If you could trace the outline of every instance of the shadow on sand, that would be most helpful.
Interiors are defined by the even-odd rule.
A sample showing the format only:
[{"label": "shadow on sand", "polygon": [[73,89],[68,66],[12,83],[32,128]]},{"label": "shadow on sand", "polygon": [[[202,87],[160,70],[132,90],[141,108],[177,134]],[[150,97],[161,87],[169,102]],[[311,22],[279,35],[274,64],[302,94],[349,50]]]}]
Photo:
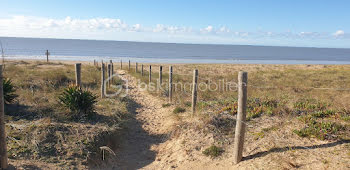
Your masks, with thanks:
[{"label": "shadow on sand", "polygon": [[273,148],[267,151],[264,151],[256,153],[252,155],[247,156],[242,159],[243,161],[257,158],[265,156],[271,153],[277,153],[284,152],[290,150],[305,150],[312,149],[325,148],[332,147],[343,144],[348,143],[350,143],[350,140],[340,140],[338,141],[326,144],[317,145],[307,146],[294,146],[288,147],[290,146],[279,148]]},{"label": "shadow on sand", "polygon": [[146,166],[154,161],[155,161],[156,153],[151,150],[151,146],[165,141],[167,138],[167,134],[155,135],[150,134],[142,128],[142,124],[146,123],[136,119],[136,115],[138,114],[136,110],[141,107],[140,105],[131,99],[126,98],[128,105],[127,107],[129,112],[132,116],[129,121],[126,128],[124,133],[120,137],[122,141],[119,148],[116,152],[117,154],[116,167],[113,167],[113,169],[139,169]]}]

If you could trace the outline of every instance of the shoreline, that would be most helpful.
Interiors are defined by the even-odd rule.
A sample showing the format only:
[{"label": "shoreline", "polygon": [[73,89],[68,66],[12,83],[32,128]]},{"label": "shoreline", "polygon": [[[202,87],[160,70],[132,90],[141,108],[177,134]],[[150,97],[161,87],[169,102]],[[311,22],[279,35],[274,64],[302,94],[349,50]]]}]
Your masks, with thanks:
[{"label": "shoreline", "polygon": [[[57,62],[68,63],[70,64],[79,62],[80,63],[91,63],[95,60],[100,64],[101,60],[106,61],[112,60],[115,63],[120,63],[121,59],[124,63],[128,63],[129,59],[132,63],[139,62],[137,63],[153,64],[160,65],[158,64],[173,65],[171,64],[178,65],[279,65],[286,66],[291,65],[289,66],[298,65],[316,65],[314,66],[323,65],[333,65],[340,66],[345,65],[350,65],[350,61],[312,61],[304,60],[304,63],[298,63],[299,60],[238,60],[241,62],[224,62],[221,60],[214,60],[217,61],[221,61],[223,62],[204,62],[208,60],[206,60],[199,62],[195,62],[194,60],[190,62],[171,62],[171,60],[177,60],[175,59],[154,59],[159,61],[146,61],[149,60],[153,60],[153,58],[135,58],[129,57],[131,58],[118,57],[112,58],[114,57],[98,57],[96,60],[96,57],[84,59],[75,58],[70,59],[64,58],[65,56],[60,59],[56,59],[62,56],[55,56],[50,59],[49,57],[49,62]],[[46,57],[35,58],[30,59],[29,56],[23,58],[19,57],[15,58],[11,57],[5,57],[5,61],[29,61],[33,62],[40,61],[46,61]],[[295,62],[293,63],[286,63],[288,62]],[[184,59],[178,59],[179,61]],[[230,59],[226,61],[231,61]]]}]

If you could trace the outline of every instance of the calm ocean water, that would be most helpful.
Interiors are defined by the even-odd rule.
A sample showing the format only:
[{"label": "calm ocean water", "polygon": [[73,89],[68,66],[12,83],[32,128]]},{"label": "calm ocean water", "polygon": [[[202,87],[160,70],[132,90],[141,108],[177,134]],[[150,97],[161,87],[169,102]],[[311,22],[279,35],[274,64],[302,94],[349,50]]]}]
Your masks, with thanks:
[{"label": "calm ocean water", "polygon": [[50,39],[28,38],[18,38],[0,37],[6,58],[23,59],[45,59],[45,52],[47,48],[51,54],[50,58],[56,60],[61,60],[90,61],[95,59],[100,60],[100,59],[129,60],[140,62],[165,63],[235,63],[258,64],[350,64],[350,49],[318,48],[290,47],[257,46],[239,45],[214,45],[192,44],[157,43],[114,41],[86,40]]}]

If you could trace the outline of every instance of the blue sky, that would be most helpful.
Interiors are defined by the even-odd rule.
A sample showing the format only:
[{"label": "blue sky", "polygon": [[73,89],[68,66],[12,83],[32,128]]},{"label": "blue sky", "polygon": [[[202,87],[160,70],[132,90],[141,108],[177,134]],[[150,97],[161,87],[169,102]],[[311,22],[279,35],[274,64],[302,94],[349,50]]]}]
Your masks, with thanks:
[{"label": "blue sky", "polygon": [[102,0],[97,1],[87,0],[54,0],[0,0],[1,7],[0,14],[0,36],[41,37],[118,40],[164,42],[191,43],[230,44],[293,46],[330,47],[350,48],[350,19],[350,1],[346,0],[263,0],[247,0],[243,1],[225,0],[216,1],[202,0],[116,0],[112,1]]}]

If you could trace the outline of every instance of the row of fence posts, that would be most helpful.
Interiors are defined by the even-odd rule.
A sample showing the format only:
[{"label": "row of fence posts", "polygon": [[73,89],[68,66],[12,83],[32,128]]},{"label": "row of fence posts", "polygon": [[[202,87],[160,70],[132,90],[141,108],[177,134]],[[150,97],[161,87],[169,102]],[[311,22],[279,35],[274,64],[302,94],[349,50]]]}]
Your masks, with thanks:
[{"label": "row of fence posts", "polygon": [[[238,109],[236,123],[234,145],[234,163],[238,163],[241,161],[242,157],[243,148],[246,123],[245,125],[246,117],[247,93],[247,81],[248,79],[247,72],[240,71],[238,75]],[[5,169],[8,167],[7,157],[6,138],[5,130],[4,111],[4,106],[3,85],[4,84],[0,83],[0,146],[0,168]],[[195,113],[196,109],[197,100],[198,82],[198,71],[196,68],[193,72],[192,100],[192,113]],[[105,98],[105,89],[106,91],[105,82],[106,79],[105,74],[105,64],[102,60],[101,65],[101,98]],[[172,103],[173,99],[173,66],[169,66],[169,102]],[[75,71],[76,85],[81,87],[81,63],[75,63]],[[111,81],[112,77],[114,73],[113,69],[113,63],[111,59],[107,67],[109,81]],[[162,72],[163,68],[161,65],[159,68],[159,85],[163,84],[162,83]],[[0,65],[0,82],[4,81],[3,80],[2,65]],[[150,64],[149,69],[149,82],[151,82],[151,75],[152,67]],[[144,76],[143,64],[141,64],[141,75]],[[136,63],[135,73],[139,72],[137,68],[138,63]],[[98,63],[94,60],[94,64],[96,67]],[[120,63],[121,70],[122,68],[122,60]],[[130,69],[130,59],[129,61],[129,71]],[[112,82],[107,82],[109,86]]]},{"label": "row of fence posts", "polygon": [[[248,79],[247,72],[240,71],[238,75],[238,109],[236,121],[235,135],[234,144],[234,163],[239,163],[242,159],[243,148],[245,132],[246,123],[246,116],[247,94],[247,81]],[[192,113],[196,112],[197,99],[198,83],[198,71],[196,68],[193,72],[192,98]],[[169,98],[169,102],[172,103],[173,93],[173,67],[169,65],[169,92],[168,90]],[[162,86],[162,66],[159,66],[159,85]],[[149,69],[149,84],[152,79],[152,67],[150,64]],[[138,64],[136,61],[135,66],[135,72],[138,73]],[[141,64],[141,75],[144,76],[143,68],[143,64]],[[129,71],[130,69],[130,59],[129,61]]]}]

